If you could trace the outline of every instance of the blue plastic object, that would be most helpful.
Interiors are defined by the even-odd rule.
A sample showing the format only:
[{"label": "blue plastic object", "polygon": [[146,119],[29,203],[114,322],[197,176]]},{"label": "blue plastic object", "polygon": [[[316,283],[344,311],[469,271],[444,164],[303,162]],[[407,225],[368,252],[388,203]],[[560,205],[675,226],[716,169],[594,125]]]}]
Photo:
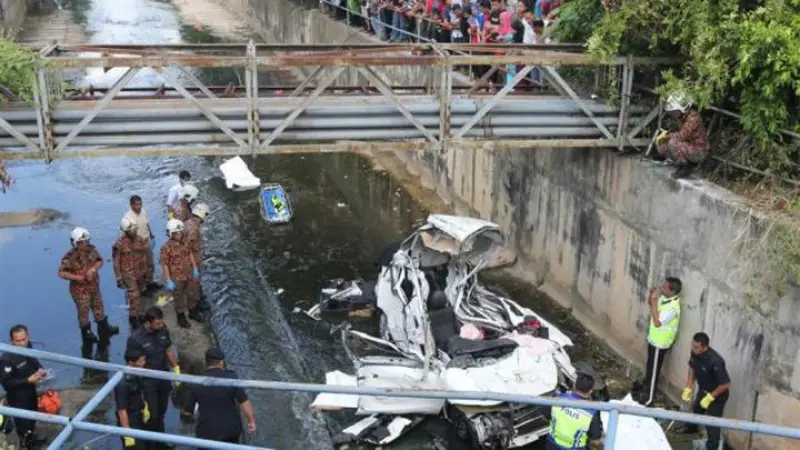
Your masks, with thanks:
[{"label": "blue plastic object", "polygon": [[276,183],[263,184],[260,193],[261,207],[262,217],[270,224],[284,224],[289,222],[292,218],[293,212],[289,199],[281,185]]}]

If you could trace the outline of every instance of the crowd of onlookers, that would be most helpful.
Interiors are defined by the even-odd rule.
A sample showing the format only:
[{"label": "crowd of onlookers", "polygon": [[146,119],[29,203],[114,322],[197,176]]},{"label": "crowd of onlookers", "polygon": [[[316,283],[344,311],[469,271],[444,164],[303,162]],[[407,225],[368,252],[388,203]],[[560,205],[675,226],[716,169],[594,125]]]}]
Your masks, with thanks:
[{"label": "crowd of onlookers", "polygon": [[[390,42],[493,43],[545,44],[551,42],[544,32],[546,27],[558,20],[558,8],[563,0],[320,0],[320,5],[340,20],[347,21],[351,26],[362,27],[382,40]],[[491,85],[507,82],[516,74],[517,66],[509,65],[487,76]],[[540,89],[542,85],[539,68],[534,68],[529,77],[520,86],[530,85],[535,89]],[[487,66],[471,67],[474,77],[481,78],[491,68]]]},{"label": "crowd of onlookers", "polygon": [[323,7],[334,11],[338,19],[349,21],[350,25],[363,27],[381,39],[392,42],[423,42],[432,41],[444,43],[492,43],[509,42],[531,44],[546,43],[543,34],[544,28],[557,19],[557,9],[563,0],[319,0]]}]

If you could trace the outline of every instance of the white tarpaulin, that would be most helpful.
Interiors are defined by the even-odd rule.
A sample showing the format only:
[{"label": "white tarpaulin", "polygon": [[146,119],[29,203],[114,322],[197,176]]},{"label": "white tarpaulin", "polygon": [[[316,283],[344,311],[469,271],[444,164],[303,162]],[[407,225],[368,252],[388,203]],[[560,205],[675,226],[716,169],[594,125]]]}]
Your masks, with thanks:
[{"label": "white tarpaulin", "polygon": [[[619,417],[616,437],[614,445],[614,450],[671,450],[672,448],[668,441],[664,432],[659,424],[655,419],[630,415],[621,415]],[[630,394],[622,400],[611,400],[610,403],[620,404],[634,406],[642,406],[633,400]],[[608,433],[609,412],[601,412],[601,417],[606,434]]]},{"label": "white tarpaulin", "polygon": [[236,191],[242,191],[255,189],[261,186],[261,180],[253,175],[243,160],[238,156],[221,164],[219,168],[223,175],[227,188]]}]

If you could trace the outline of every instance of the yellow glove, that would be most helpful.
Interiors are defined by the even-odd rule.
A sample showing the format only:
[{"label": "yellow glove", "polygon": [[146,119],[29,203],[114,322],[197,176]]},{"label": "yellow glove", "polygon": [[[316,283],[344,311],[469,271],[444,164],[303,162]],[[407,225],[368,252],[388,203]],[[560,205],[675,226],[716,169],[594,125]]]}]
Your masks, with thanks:
[{"label": "yellow glove", "polygon": [[[180,367],[177,365],[175,366],[174,366],[172,370],[174,374],[180,375],[181,373]],[[180,387],[181,383],[182,382],[177,381],[175,382],[174,383],[174,387],[176,388]]]},{"label": "yellow glove", "polygon": [[174,213],[172,211],[168,211],[168,220],[170,220],[174,219]]},{"label": "yellow glove", "polygon": [[708,409],[710,405],[715,399],[715,398],[711,393],[707,393],[700,402],[700,406],[704,409]]},{"label": "yellow glove", "polygon": [[691,400],[692,392],[692,388],[690,387],[686,387],[682,392],[682,393],[681,397],[684,402],[690,402]]},{"label": "yellow glove", "polygon": [[656,141],[659,142],[660,142],[669,138],[667,130],[661,129],[660,129],[657,134],[656,137]]},{"label": "yellow glove", "polygon": [[123,437],[123,442],[125,447],[134,447],[136,444],[135,439],[131,437]]},{"label": "yellow glove", "polygon": [[144,423],[148,423],[150,418],[150,414],[149,405],[146,401],[142,412],[143,418]]}]

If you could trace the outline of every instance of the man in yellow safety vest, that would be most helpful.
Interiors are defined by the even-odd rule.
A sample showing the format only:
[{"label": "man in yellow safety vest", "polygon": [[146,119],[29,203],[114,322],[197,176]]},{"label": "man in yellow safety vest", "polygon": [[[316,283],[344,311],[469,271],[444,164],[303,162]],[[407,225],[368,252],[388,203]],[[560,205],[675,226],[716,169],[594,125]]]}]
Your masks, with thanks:
[{"label": "man in yellow safety vest", "polygon": [[[551,410],[551,416],[550,433],[547,440],[547,450],[588,450],[590,446],[595,447],[602,445],[603,433],[603,427],[599,411],[575,408],[553,406]],[[592,376],[584,374],[579,374],[575,382],[573,391],[565,394],[559,395],[558,398],[574,400],[591,400],[594,383]]]},{"label": "man in yellow safety vest", "polygon": [[647,339],[648,343],[648,354],[645,377],[641,384],[643,389],[640,401],[646,406],[651,406],[654,400],[656,388],[665,357],[668,351],[675,342],[679,328],[681,310],[680,305],[680,295],[682,291],[682,283],[680,279],[675,277],[668,277],[661,287],[650,287],[648,302],[651,315]]}]

